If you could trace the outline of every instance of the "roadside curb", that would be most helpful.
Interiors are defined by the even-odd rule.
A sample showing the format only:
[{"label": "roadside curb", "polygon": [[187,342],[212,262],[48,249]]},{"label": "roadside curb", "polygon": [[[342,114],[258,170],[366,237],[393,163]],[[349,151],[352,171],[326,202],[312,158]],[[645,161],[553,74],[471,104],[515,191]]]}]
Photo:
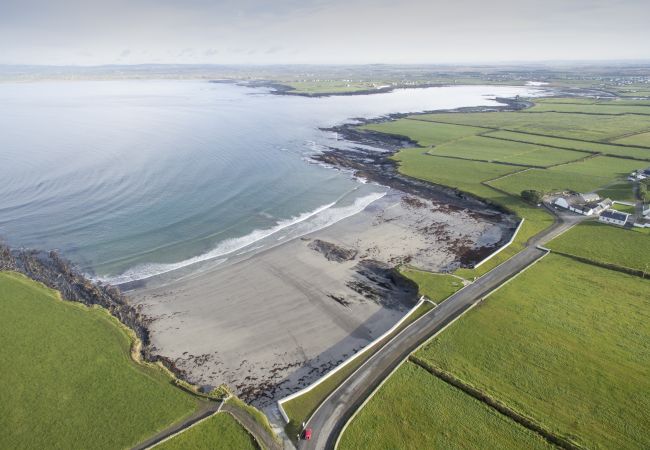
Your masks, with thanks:
[{"label": "roadside curb", "polygon": [[370,350],[376,347],[381,341],[389,336],[403,324],[420,306],[426,302],[431,302],[425,296],[421,296],[418,302],[397,322],[388,330],[371,342],[358,352],[352,355],[329,372],[304,388],[277,401],[277,405],[281,415],[285,422],[289,424],[290,420],[283,407],[282,404],[294,399],[314,389],[348,365],[355,359]]},{"label": "roadside curb", "polygon": [[479,267],[483,264],[488,261],[501,252],[511,245],[514,241],[517,235],[521,229],[524,222],[526,218],[522,218],[517,227],[510,240],[506,244],[502,246],[494,252],[473,266],[473,270]]},{"label": "roadside curb", "polygon": [[[480,297],[459,315],[452,320],[418,346],[397,364],[393,370],[387,375],[354,412],[345,423],[338,435],[334,445],[335,450],[338,448],[341,438],[349,425],[359,413],[381,388],[412,354],[418,351],[468,312],[481,303],[487,298],[506,284],[548,255],[551,252],[548,252],[543,255],[510,277],[502,283],[484,295]],[[492,269],[493,270],[510,260],[510,258]],[[491,271],[483,275],[484,276]]]}]

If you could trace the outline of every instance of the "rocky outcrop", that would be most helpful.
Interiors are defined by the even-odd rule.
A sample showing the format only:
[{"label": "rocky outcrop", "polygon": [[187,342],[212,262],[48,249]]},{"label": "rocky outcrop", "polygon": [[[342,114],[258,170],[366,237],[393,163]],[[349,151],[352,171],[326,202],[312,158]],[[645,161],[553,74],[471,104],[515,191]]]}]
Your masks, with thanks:
[{"label": "rocky outcrop", "polygon": [[347,248],[328,242],[318,239],[316,239],[309,244],[309,248],[323,254],[328,260],[333,261],[340,262],[352,260],[357,256],[357,250]]},{"label": "rocky outcrop", "polygon": [[142,344],[141,349],[141,355],[144,360],[151,362],[161,362],[177,376],[184,378],[184,373],[176,367],[172,361],[153,354],[147,327],[148,320],[135,306],[131,305],[119,289],[110,285],[94,282],[83,275],[55,251],[45,252],[33,250],[17,249],[12,249],[0,242],[0,270],[7,270],[19,272],[34,280],[60,292],[62,297],[66,300],[79,302],[89,306],[97,305],[106,309],[122,323],[133,331]]}]

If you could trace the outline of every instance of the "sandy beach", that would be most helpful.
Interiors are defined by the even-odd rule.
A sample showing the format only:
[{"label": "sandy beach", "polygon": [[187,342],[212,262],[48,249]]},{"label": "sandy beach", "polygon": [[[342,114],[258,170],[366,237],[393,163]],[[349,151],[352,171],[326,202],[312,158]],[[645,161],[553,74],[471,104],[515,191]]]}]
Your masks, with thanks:
[{"label": "sandy beach", "polygon": [[229,265],[219,266],[187,278],[160,286],[141,287],[128,294],[149,319],[153,352],[171,359],[191,382],[208,387],[226,383],[242,398],[262,407],[307,385],[390,328],[418,300],[417,287],[392,268],[404,262],[429,270],[443,270],[457,266],[459,251],[493,245],[501,239],[504,229],[497,221],[491,222],[467,210],[434,203],[394,190],[359,213],[330,227],[282,244]]}]

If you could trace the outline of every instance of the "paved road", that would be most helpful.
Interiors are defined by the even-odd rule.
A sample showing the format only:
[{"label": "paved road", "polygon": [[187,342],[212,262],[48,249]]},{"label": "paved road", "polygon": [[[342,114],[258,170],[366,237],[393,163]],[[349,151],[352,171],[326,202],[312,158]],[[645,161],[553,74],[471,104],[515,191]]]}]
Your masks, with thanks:
[{"label": "paved road", "polygon": [[262,444],[264,449],[269,450],[280,450],[282,447],[280,443],[276,442],[264,427],[263,427],[247,413],[241,409],[228,403],[224,403],[222,410],[230,413],[237,418],[242,425],[254,436],[258,443]]},{"label": "paved road", "polygon": [[163,430],[152,437],[134,447],[133,450],[144,450],[181,431],[189,427],[200,420],[217,413],[222,402],[210,401],[205,401],[197,411],[192,416],[181,422],[173,425]]},{"label": "paved road", "polygon": [[298,449],[333,449],[337,438],[344,424],[371,393],[401,362],[421,344],[462,314],[496,288],[544,255],[545,251],[538,249],[535,245],[542,245],[585,218],[553,211],[556,215],[556,220],[553,226],[531,239],[525,249],[471,284],[450,297],[436,308],[427,313],[398,335],[375,354],[355,373],[349,378],[324,402],[310,419],[306,426],[313,429],[312,439],[308,441],[300,441]]}]

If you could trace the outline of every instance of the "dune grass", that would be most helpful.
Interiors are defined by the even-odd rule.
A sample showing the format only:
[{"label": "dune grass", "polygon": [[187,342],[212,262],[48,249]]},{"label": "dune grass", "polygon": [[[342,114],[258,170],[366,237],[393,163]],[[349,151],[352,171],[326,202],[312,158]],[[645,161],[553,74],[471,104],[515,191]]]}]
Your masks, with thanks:
[{"label": "dune grass", "polygon": [[251,450],[260,449],[256,441],[240,423],[232,416],[228,413],[222,412],[214,415],[190,429],[155,447],[158,450],[184,450],[188,449],[197,450]]},{"label": "dune grass", "polygon": [[646,234],[633,228],[625,229],[597,222],[585,222],[571,229],[548,243],[547,247],[553,250],[582,257],[599,262],[633,269],[650,271],[650,240]]},{"label": "dune grass", "polygon": [[436,449],[540,449],[552,447],[536,435],[480,402],[432,375],[412,362],[404,362],[350,423],[341,438],[338,449]]},{"label": "dune grass", "polygon": [[156,366],[138,364],[132,360],[130,352],[132,337],[107,311],[60,300],[58,293],[16,273],[0,272],[0,353],[2,386],[0,390],[0,448],[78,448],[111,449],[131,447],[192,413],[199,406],[199,400],[172,385],[170,377]]},{"label": "dune grass", "polygon": [[540,423],[556,433],[590,448],[647,448],[650,444],[650,415],[646,414],[650,407],[650,328],[646,325],[650,319],[650,281],[583,263],[552,253],[496,292],[418,352],[417,356],[435,367],[448,372]]}]

